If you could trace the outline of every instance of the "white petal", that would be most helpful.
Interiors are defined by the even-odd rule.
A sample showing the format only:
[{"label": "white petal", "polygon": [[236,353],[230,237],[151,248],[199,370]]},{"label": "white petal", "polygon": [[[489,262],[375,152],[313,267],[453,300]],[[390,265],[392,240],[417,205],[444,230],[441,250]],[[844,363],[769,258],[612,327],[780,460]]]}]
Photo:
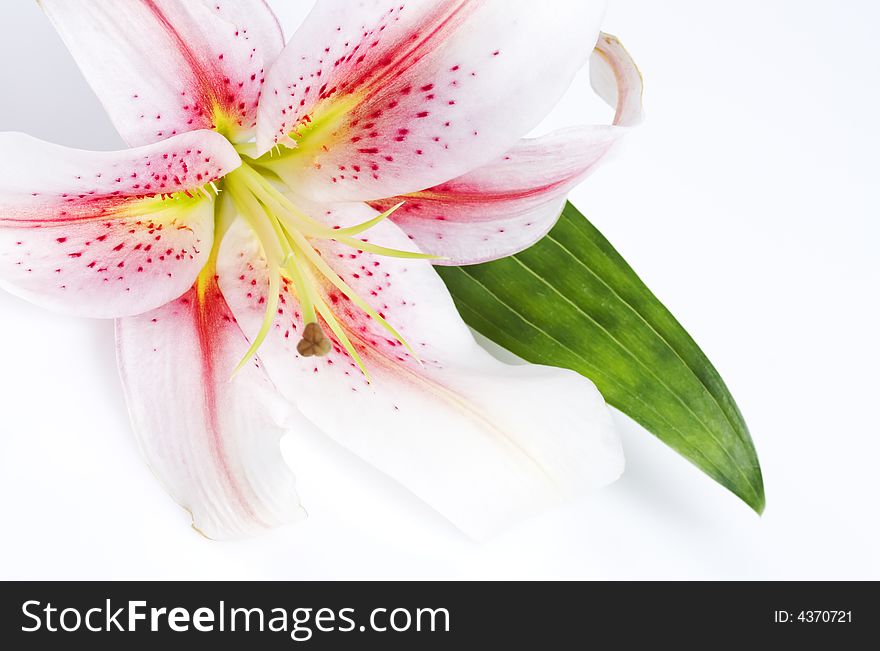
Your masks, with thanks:
[{"label": "white petal", "polygon": [[[494,359],[478,346],[458,315],[445,287],[428,262],[381,258],[332,244],[318,243],[324,259],[403,334],[425,363],[422,367],[390,335],[330,287],[322,291],[359,352],[373,380],[370,385],[335,337],[333,351],[325,358],[302,358],[295,352],[301,328],[296,298],[290,285],[281,292],[281,312],[259,354],[278,389],[324,432],[409,488],[469,534],[480,539],[573,494],[614,481],[623,469],[622,453],[604,401],[590,381],[570,371],[536,366],[509,366]],[[221,287],[244,331],[252,336],[262,321],[267,289],[265,263],[251,234],[245,227],[231,230],[222,244],[218,269]],[[370,242],[403,248],[409,241],[398,228],[386,221],[370,231]],[[324,212],[321,216],[334,225],[347,226],[376,214],[364,206]]]},{"label": "white petal", "polygon": [[602,32],[590,61],[591,82],[594,89],[605,101],[616,109],[613,124],[620,127],[630,127],[639,124],[643,117],[643,79],[636,64],[617,37]]}]

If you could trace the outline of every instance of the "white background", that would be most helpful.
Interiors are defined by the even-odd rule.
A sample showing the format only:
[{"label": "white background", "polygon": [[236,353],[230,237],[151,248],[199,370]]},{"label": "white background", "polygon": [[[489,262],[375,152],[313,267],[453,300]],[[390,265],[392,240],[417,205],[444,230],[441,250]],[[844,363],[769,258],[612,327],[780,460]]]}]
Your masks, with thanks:
[{"label": "white background", "polygon": [[[616,485],[525,523],[484,545],[474,544],[404,490],[312,431],[285,443],[310,519],[259,539],[223,544],[201,539],[141,462],[130,432],[115,367],[112,325],[52,315],[3,293],[0,300],[0,578],[558,578],[787,579],[880,578],[878,370],[878,195],[880,19],[877,2],[612,0],[604,30],[620,36],[645,73],[648,119],[613,161],[576,191],[574,198],[697,339],[726,379],[750,425],[764,468],[768,505],[762,519],[624,416],[617,418],[628,455],[627,473]],[[109,150],[122,144],[49,24],[33,2],[2,2],[0,6],[0,130],[19,130],[71,146]],[[593,101],[584,76],[539,131],[609,116]],[[289,36],[311,3],[275,0]]]}]

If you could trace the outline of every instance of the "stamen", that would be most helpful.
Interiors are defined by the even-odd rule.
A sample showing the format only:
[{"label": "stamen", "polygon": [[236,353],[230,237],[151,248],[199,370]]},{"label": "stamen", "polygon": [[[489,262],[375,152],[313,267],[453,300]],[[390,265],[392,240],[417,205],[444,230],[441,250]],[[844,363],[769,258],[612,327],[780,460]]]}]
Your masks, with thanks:
[{"label": "stamen", "polygon": [[249,223],[260,243],[267,261],[268,282],[265,314],[260,328],[245,356],[233,372],[238,373],[257,353],[271,331],[278,314],[282,277],[292,282],[299,303],[304,329],[296,350],[304,357],[325,356],[332,350],[332,343],[322,328],[319,317],[369,381],[369,374],[346,330],[318,291],[321,277],[337,289],[406,348],[420,364],[417,354],[401,335],[333,270],[307,238],[332,240],[361,251],[398,258],[433,259],[437,257],[419,253],[398,250],[369,243],[354,237],[386,219],[403,204],[397,205],[361,224],[342,229],[334,229],[316,220],[299,210],[288,197],[246,162],[226,177],[226,186],[239,214]]},{"label": "stamen", "polygon": [[340,242],[358,250],[372,253],[388,257],[407,259],[440,260],[449,259],[444,257],[428,254],[399,250],[375,245],[365,241],[350,237],[341,236],[334,239]]},{"label": "stamen", "polygon": [[403,337],[380,315],[341,278],[305,240],[299,233],[290,233],[294,243],[298,245],[300,250],[320,273],[335,286],[363,311],[377,322],[408,350],[413,357],[418,360],[418,356]]},{"label": "stamen", "polygon": [[284,266],[284,270],[290,272],[290,278],[293,282],[295,291],[300,304],[303,322],[307,324],[316,322],[317,320],[312,288],[305,278],[298,265],[296,253],[291,252],[286,261]]},{"label": "stamen", "polygon": [[338,229],[334,233],[344,236],[354,236],[372,228],[392,215],[396,211],[406,203],[402,201],[388,210],[367,221],[357,225],[350,227]]},{"label": "stamen", "polygon": [[361,371],[369,384],[372,380],[370,374],[357,351],[332,311],[323,300],[319,300],[317,307],[322,317],[328,325],[338,340]]},{"label": "stamen", "polygon": [[334,239],[334,230],[297,210],[290,200],[266,179],[252,169],[242,166],[241,171],[242,178],[256,197],[272,211],[276,211],[294,221],[295,229],[311,236],[323,239]]},{"label": "stamen", "polygon": [[266,339],[275,320],[275,314],[277,313],[280,296],[280,274],[277,269],[270,269],[268,292],[266,303],[267,306],[261,327],[251,346],[235,368],[232,375],[233,379],[240,372],[255,355]]}]

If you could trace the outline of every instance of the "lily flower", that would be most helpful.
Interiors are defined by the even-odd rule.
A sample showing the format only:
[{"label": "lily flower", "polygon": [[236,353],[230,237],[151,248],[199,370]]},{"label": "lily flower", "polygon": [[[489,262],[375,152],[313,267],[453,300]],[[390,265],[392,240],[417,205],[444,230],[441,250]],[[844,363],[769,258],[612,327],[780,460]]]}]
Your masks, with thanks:
[{"label": "lily flower", "polygon": [[[133,426],[147,463],[175,500],[192,513],[193,526],[210,538],[244,537],[304,516],[278,442],[297,411],[334,439],[403,484],[469,534],[481,538],[570,494],[615,480],[623,470],[623,456],[604,401],[590,381],[570,371],[531,365],[509,366],[493,358],[476,343],[431,264],[465,264],[511,255],[540,239],[558,218],[568,191],[594,169],[623,131],[638,118],[641,88],[637,70],[617,41],[598,32],[604,3],[592,0],[555,1],[552,11],[536,11],[528,0],[320,0],[287,46],[276,18],[262,0],[40,0],[130,149],[117,152],[88,152],[52,145],[18,133],[0,133],[0,281],[7,290],[46,307],[83,316],[116,319],[118,359]],[[579,69],[591,58],[595,89],[617,109],[615,125],[577,127],[534,140],[521,140],[557,102]]]}]

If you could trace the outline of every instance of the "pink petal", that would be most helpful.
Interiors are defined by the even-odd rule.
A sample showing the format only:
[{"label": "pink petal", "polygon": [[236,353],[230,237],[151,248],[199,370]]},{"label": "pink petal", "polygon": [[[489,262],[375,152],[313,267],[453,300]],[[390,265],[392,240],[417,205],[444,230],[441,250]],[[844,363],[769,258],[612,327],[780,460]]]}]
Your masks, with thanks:
[{"label": "pink petal", "polygon": [[597,0],[557,3],[551,11],[537,11],[531,0],[415,0],[400,3],[387,0],[370,0],[359,3],[321,0],[270,71],[259,112],[257,142],[260,152],[292,135],[299,147],[267,162],[298,192],[322,200],[371,200],[419,190],[447,181],[502,155],[550,111],[588,56],[597,35],[603,4]]},{"label": "pink petal", "polygon": [[535,140],[523,140],[499,160],[452,181],[424,191],[369,203],[377,210],[384,211],[404,201],[403,205],[390,218],[411,236],[420,249],[444,258],[435,263],[454,265],[473,264],[511,255],[532,245],[544,236],[556,222],[565,204],[568,192],[595,169],[616,140],[617,134],[608,127],[585,127],[558,132]]},{"label": "pink petal", "polygon": [[294,490],[294,478],[282,458],[279,444],[288,407],[280,398],[262,369],[251,363],[231,381],[232,371],[248,347],[211,275],[176,301],[146,314],[117,321],[118,359],[133,425],[142,451],[149,466],[175,500],[192,514],[194,527],[209,538],[222,539],[252,535],[305,517]]},{"label": "pink petal", "polygon": [[[401,332],[424,362],[420,365],[385,331],[334,290],[324,288],[328,303],[346,328],[373,380],[371,385],[336,340],[327,358],[300,358],[295,351],[301,329],[296,298],[290,285],[282,291],[280,313],[259,355],[277,388],[325,433],[406,486],[472,536],[483,538],[534,512],[587,489],[613,481],[622,471],[622,454],[603,400],[591,382],[572,372],[537,366],[509,366],[494,359],[475,343],[430,263],[383,258],[320,242],[322,257]],[[231,229],[221,248],[218,266],[221,287],[244,331],[253,336],[262,322],[267,290],[265,262],[248,230],[241,223]],[[407,248],[408,238],[387,220],[369,232],[371,243]],[[333,225],[349,226],[376,213],[360,205],[322,214]]]},{"label": "pink petal", "polygon": [[[178,297],[189,288],[207,260],[213,243],[214,204],[197,189],[241,165],[237,154],[223,137],[207,130],[180,135],[160,143],[121,152],[89,152],[61,147],[17,133],[0,133],[0,285],[18,295],[52,309],[93,317],[116,317],[148,311]],[[160,194],[175,196],[161,200]]]},{"label": "pink petal", "polygon": [[126,141],[133,146],[154,142],[189,130],[218,128],[237,140],[247,140],[252,134],[264,73],[284,45],[280,26],[264,0],[187,0],[124,0],[112,3],[106,0],[39,0]]},{"label": "pink petal", "polygon": [[457,265],[478,263],[511,255],[529,247],[543,237],[555,224],[565,204],[568,193],[595,169],[627,129],[641,120],[641,77],[635,64],[614,36],[601,34],[592,58],[592,81],[597,91],[616,111],[613,126],[588,126],[559,131],[542,138],[523,140],[498,160],[454,180],[421,192],[370,202],[375,209],[383,211],[405,202],[391,217],[423,250],[447,258],[436,263]]}]

